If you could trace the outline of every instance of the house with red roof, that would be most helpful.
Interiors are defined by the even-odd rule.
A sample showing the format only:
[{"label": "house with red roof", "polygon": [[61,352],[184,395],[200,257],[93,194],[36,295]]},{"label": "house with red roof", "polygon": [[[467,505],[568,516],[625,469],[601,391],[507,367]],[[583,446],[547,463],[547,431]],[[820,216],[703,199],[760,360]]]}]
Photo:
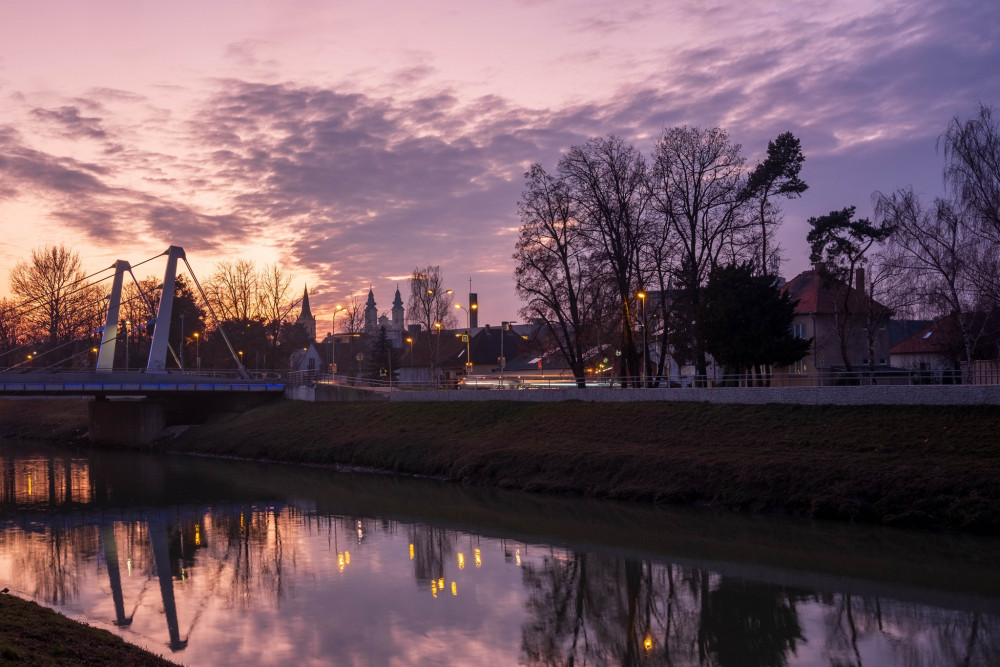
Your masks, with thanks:
[{"label": "house with red roof", "polygon": [[[870,297],[866,290],[864,269],[857,268],[854,285],[847,284],[831,275],[821,262],[812,268],[798,275],[783,286],[782,291],[798,302],[792,324],[793,333],[799,338],[813,338],[812,348],[806,357],[792,366],[774,369],[772,382],[779,384],[797,384],[810,385],[837,381],[850,368],[854,373],[869,370],[871,360],[875,367],[887,367],[890,361],[889,346],[889,320],[893,311]],[[846,364],[841,347],[841,334],[843,330],[847,357]]]}]

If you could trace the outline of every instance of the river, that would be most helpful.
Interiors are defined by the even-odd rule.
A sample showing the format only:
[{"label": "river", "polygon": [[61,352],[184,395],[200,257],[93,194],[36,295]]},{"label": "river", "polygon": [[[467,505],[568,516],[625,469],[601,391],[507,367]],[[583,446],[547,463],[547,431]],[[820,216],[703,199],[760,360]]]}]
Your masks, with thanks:
[{"label": "river", "polygon": [[309,467],[57,447],[0,441],[0,582],[11,591],[186,665],[906,665],[1000,665],[1000,546],[998,539],[516,493],[386,475]]}]

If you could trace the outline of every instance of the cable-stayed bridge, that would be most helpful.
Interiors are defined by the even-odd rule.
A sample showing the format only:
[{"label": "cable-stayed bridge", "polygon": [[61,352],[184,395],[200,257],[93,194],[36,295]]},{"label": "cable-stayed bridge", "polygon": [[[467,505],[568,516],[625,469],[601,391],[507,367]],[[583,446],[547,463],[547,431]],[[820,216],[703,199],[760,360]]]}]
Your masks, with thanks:
[{"label": "cable-stayed bridge", "polygon": [[[83,337],[57,342],[40,354],[25,352],[31,345],[12,348],[0,355],[0,365],[7,368],[0,373],[0,398],[39,396],[83,397],[93,399],[89,406],[91,440],[142,442],[155,438],[171,423],[195,423],[213,412],[238,410],[284,393],[284,383],[277,379],[252,378],[220,325],[182,248],[172,245],[165,252],[141,262],[136,267],[166,255],[167,262],[158,305],[154,306],[133,273],[133,264],[119,259],[111,266],[67,285],[60,285],[49,291],[41,289],[37,295],[0,314],[1,320],[43,309],[56,313],[60,301],[74,294],[90,294],[95,286],[110,280],[110,291],[98,290],[99,300],[107,302],[103,328],[85,332]],[[178,265],[182,261],[196,289],[233,359],[233,367],[227,371],[202,372],[183,368],[182,359],[168,341]],[[132,279],[149,314],[149,320],[140,326],[152,328],[150,351],[144,369],[115,368],[123,287],[128,276]],[[89,360],[96,351],[96,361],[92,368],[79,368],[78,357],[86,355]],[[174,359],[175,367],[167,368],[167,353]],[[95,339],[99,334],[100,344],[82,344]],[[83,303],[83,308],[103,304]]]}]

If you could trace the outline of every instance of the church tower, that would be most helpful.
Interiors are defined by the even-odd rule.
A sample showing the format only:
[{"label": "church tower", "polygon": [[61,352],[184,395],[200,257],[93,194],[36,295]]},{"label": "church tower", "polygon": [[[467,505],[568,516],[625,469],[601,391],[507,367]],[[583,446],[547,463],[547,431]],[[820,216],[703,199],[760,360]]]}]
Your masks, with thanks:
[{"label": "church tower", "polygon": [[310,341],[316,341],[316,318],[312,315],[309,302],[308,289],[306,285],[303,296],[301,310],[296,322],[302,325]]},{"label": "church tower", "polygon": [[377,332],[378,326],[378,314],[372,288],[370,287],[369,293],[364,313],[364,332],[367,334],[373,334]]},{"label": "church tower", "polygon": [[392,326],[395,331],[403,331],[404,327],[404,309],[398,284],[392,306],[393,305],[391,312],[392,316]]}]

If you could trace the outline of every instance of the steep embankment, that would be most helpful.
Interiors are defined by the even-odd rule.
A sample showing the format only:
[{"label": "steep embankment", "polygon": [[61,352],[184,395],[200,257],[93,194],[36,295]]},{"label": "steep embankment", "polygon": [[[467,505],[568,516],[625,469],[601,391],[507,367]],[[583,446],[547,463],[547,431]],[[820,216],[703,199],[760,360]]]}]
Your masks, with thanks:
[{"label": "steep embankment", "polygon": [[[765,405],[745,406],[686,403],[595,404],[571,401],[563,403],[313,403],[281,401],[258,408],[225,422],[196,427],[157,446],[180,451],[306,463],[362,466],[532,491],[564,492],[630,500],[704,503],[741,510],[774,511],[873,522],[934,526],[1000,533],[1000,407],[871,406],[863,407]],[[0,433],[34,438],[45,432],[73,432],[70,407],[60,407],[54,415],[58,428],[28,427],[26,411],[0,412]],[[53,407],[41,405],[36,419]],[[13,416],[20,429],[6,427]]]},{"label": "steep embankment", "polygon": [[565,492],[632,500],[706,503],[738,509],[778,511],[855,520],[1000,532],[1000,436],[1000,407],[858,407],[765,405],[741,406],[682,403],[607,404],[569,402],[556,404],[490,402],[421,404],[386,403],[277,403],[255,410],[226,423],[192,429],[166,446],[183,451],[311,463],[367,466],[414,474],[434,475],[461,482],[547,492]]}]

